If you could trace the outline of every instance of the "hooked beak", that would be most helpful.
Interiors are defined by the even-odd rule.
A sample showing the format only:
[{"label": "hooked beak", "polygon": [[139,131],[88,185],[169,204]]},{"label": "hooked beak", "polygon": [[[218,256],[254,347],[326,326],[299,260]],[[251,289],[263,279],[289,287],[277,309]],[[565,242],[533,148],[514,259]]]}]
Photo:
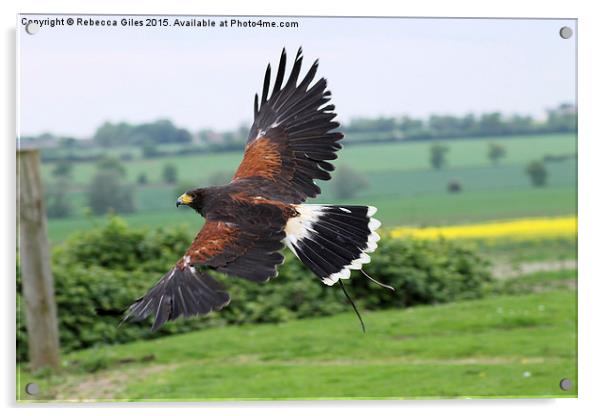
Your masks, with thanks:
[{"label": "hooked beak", "polygon": [[193,198],[189,195],[185,193],[178,197],[176,203],[176,207],[178,207],[181,205],[188,205],[191,203],[192,203]]}]

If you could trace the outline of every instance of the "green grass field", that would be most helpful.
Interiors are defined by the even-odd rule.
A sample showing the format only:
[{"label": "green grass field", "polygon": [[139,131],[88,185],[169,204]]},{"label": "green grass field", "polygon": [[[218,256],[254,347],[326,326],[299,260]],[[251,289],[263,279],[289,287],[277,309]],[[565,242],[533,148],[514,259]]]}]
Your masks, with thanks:
[{"label": "green grass field", "polygon": [[[488,144],[493,141],[501,143],[507,148],[507,157],[502,164],[524,164],[532,159],[539,158],[546,154],[556,154],[577,153],[575,136],[567,133],[538,136],[515,136],[510,138],[462,139],[440,141],[451,147],[448,155],[449,167],[472,167],[490,165],[486,155]],[[337,165],[346,164],[362,172],[376,172],[396,170],[420,170],[429,169],[429,152],[430,142],[412,142],[399,144],[357,145],[345,147],[339,154]],[[150,182],[160,182],[162,167],[168,163],[176,164],[181,179],[203,182],[210,174],[220,171],[234,172],[242,158],[242,152],[230,152],[201,155],[184,156],[142,160],[138,159],[127,163],[127,179],[134,181],[140,173],[146,173]],[[95,163],[77,163],[74,170],[74,178],[77,184],[88,184],[95,170]],[[54,164],[44,164],[42,171],[43,177],[49,177]]]},{"label": "green grass field", "polygon": [[559,390],[560,378],[569,378],[576,383],[576,310],[575,271],[542,273],[513,280],[516,295],[494,296],[480,300],[433,306],[365,313],[368,332],[362,335],[353,312],[325,318],[303,320],[274,325],[270,324],[223,327],[160,339],[80,351],[64,355],[62,372],[32,375],[25,369],[19,372],[18,389],[22,401],[24,384],[35,381],[41,385],[41,400],[166,400],[349,399],[480,397],[577,397],[577,386],[569,391]]},{"label": "green grass field", "polygon": [[[356,199],[365,200],[375,198],[396,199],[419,198],[426,195],[449,195],[446,191],[448,180],[455,179],[462,183],[464,193],[484,192],[495,193],[503,193],[515,191],[519,189],[533,191],[536,196],[539,189],[532,190],[522,165],[505,165],[494,167],[468,167],[439,170],[385,171],[366,174],[371,186],[359,193]],[[136,201],[138,210],[142,212],[149,211],[167,210],[173,208],[176,195],[174,186],[163,184],[154,184],[146,186],[138,186],[136,190]],[[576,162],[572,160],[567,162],[551,164],[549,168],[549,179],[547,189],[574,188],[576,181]],[[318,197],[317,201],[328,203],[335,201],[339,202],[333,191],[332,181],[320,183],[323,193]],[[72,198],[78,210],[82,212],[86,202],[86,191],[72,192]]]},{"label": "green grass field", "polygon": [[[413,225],[438,225],[532,216],[552,216],[576,213],[576,193],[573,187],[557,187],[540,189],[508,189],[499,192],[477,191],[458,194],[438,193],[407,198],[392,196],[374,196],[367,199],[361,197],[343,202],[350,204],[370,204],[378,207],[377,218],[382,221],[384,227],[391,227],[402,224]],[[152,228],[181,226],[196,232],[202,223],[202,219],[188,208],[175,208],[171,195],[167,192],[162,192],[169,201],[169,207],[153,210],[143,210],[131,215],[122,215],[131,226]],[[106,223],[107,217],[79,217],[64,219],[55,219],[48,222],[49,237],[54,244],[62,241],[73,232],[86,230]],[[164,204],[156,198],[157,205]],[[338,201],[327,201],[333,203]]]},{"label": "green grass field", "polygon": [[[429,143],[362,145],[349,146],[341,151],[337,166],[345,164],[363,173],[371,185],[351,200],[338,200],[334,194],[331,182],[320,182],[323,192],[316,202],[331,203],[372,204],[379,208],[379,217],[385,226],[410,225],[430,225],[460,223],[527,216],[571,215],[576,213],[576,159],[547,164],[548,184],[544,189],[534,189],[524,171],[527,161],[549,154],[575,154],[575,136],[563,134],[532,137],[517,137],[498,139],[449,140],[445,143],[450,147],[448,166],[440,170],[432,170],[428,164]],[[147,173],[151,184],[147,186],[136,186],[135,197],[137,213],[127,216],[128,222],[136,226],[182,225],[188,227],[196,227],[197,221],[174,207],[175,186],[160,183],[161,169],[167,163],[173,163],[178,167],[180,179],[205,185],[208,177],[216,172],[233,171],[240,161],[241,153],[235,152],[206,155],[185,156],[147,160],[135,160],[125,164],[128,180],[134,180],[140,172]],[[72,232],[89,228],[106,220],[99,217],[92,220],[85,218],[86,190],[81,186],[91,179],[95,168],[94,163],[76,163],[74,170],[74,180],[80,187],[69,194],[75,208],[75,216],[68,219],[54,219],[49,222],[49,235],[53,242],[61,241]],[[503,143],[509,154],[498,166],[493,166],[486,157],[487,145],[492,141]],[[458,180],[462,185],[462,193],[450,194],[446,191],[449,180]],[[45,164],[42,169],[45,180],[49,181],[52,164]]]}]

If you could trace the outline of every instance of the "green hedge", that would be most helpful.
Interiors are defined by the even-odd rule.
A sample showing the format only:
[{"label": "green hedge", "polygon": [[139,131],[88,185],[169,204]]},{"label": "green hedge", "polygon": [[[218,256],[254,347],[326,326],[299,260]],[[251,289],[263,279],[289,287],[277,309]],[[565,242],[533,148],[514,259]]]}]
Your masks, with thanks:
[{"label": "green hedge", "polygon": [[[325,286],[287,250],[285,264],[280,267],[278,277],[265,284],[257,284],[238,278],[217,275],[227,286],[232,298],[230,305],[223,310],[208,316],[169,323],[155,333],[150,333],[150,322],[119,325],[123,313],[128,306],[154,284],[187,248],[192,236],[184,229],[150,231],[130,228],[119,218],[113,217],[105,227],[74,235],[67,241],[54,249],[52,258],[56,300],[58,306],[61,348],[66,351],[103,344],[122,343],[139,339],[152,338],[212,326],[257,322],[282,322],[290,319],[333,314],[350,309],[339,288]],[[374,309],[446,302],[482,296],[485,282],[491,281],[487,263],[472,251],[449,241],[394,240],[384,236],[365,269],[373,278],[396,287],[395,292],[380,288],[356,271],[347,285],[348,291],[361,309]],[[17,327],[17,352],[19,359],[27,359],[27,341],[23,311],[19,310],[19,321]],[[20,273],[17,268],[18,297],[21,298]]]}]

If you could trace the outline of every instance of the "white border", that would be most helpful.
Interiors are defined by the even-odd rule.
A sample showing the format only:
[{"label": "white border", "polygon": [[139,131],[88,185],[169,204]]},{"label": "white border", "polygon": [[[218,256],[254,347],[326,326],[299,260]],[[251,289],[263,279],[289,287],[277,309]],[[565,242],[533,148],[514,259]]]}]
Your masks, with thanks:
[{"label": "white border", "polygon": [[[15,84],[15,16],[17,12],[97,13],[307,15],[365,15],[475,17],[533,17],[578,18],[579,52],[579,221],[580,225],[579,250],[579,399],[374,402],[325,402],[208,404],[201,410],[194,404],[179,405],[178,414],[220,414],[229,415],[242,410],[249,414],[264,415],[276,414],[305,415],[309,412],[329,415],[340,409],[347,414],[364,414],[374,408],[379,414],[434,413],[450,415],[506,415],[510,412],[557,414],[589,414],[601,409],[600,354],[602,347],[599,325],[602,314],[600,303],[602,277],[596,272],[601,250],[599,246],[601,202],[600,193],[600,159],[602,152],[600,75],[602,71],[599,49],[602,36],[601,16],[594,1],[583,0],[543,1],[507,0],[494,2],[469,0],[427,0],[395,3],[391,1],[370,0],[352,4],[348,1],[305,0],[292,2],[255,0],[251,1],[147,0],[143,2],[119,0],[94,1],[58,0],[49,1],[37,0],[6,1],[0,2],[3,40],[2,78],[5,95],[2,104],[3,143],[1,225],[4,237],[0,263],[4,266],[3,317],[6,323],[4,341],[0,343],[5,365],[1,388],[4,406],[15,407],[14,380],[14,295],[15,185]],[[170,404],[129,405],[126,410],[124,404],[110,405],[104,404],[84,409],[88,414],[106,414],[108,406],[111,412],[138,412],[150,415],[164,415]],[[82,406],[64,409],[51,405],[40,410],[50,415],[81,414]]]}]

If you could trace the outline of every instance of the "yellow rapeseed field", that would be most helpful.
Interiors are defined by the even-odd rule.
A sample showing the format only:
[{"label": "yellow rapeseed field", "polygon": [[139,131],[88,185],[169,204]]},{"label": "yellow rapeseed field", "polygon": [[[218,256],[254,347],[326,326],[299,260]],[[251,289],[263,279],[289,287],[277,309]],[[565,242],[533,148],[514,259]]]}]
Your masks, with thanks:
[{"label": "yellow rapeseed field", "polygon": [[441,227],[414,228],[402,227],[391,230],[391,237],[398,238],[408,236],[426,239],[435,239],[441,237],[452,239],[497,239],[501,238],[522,240],[567,237],[574,237],[577,233],[577,218],[573,216],[567,217],[539,218],[527,218],[504,221]]}]

